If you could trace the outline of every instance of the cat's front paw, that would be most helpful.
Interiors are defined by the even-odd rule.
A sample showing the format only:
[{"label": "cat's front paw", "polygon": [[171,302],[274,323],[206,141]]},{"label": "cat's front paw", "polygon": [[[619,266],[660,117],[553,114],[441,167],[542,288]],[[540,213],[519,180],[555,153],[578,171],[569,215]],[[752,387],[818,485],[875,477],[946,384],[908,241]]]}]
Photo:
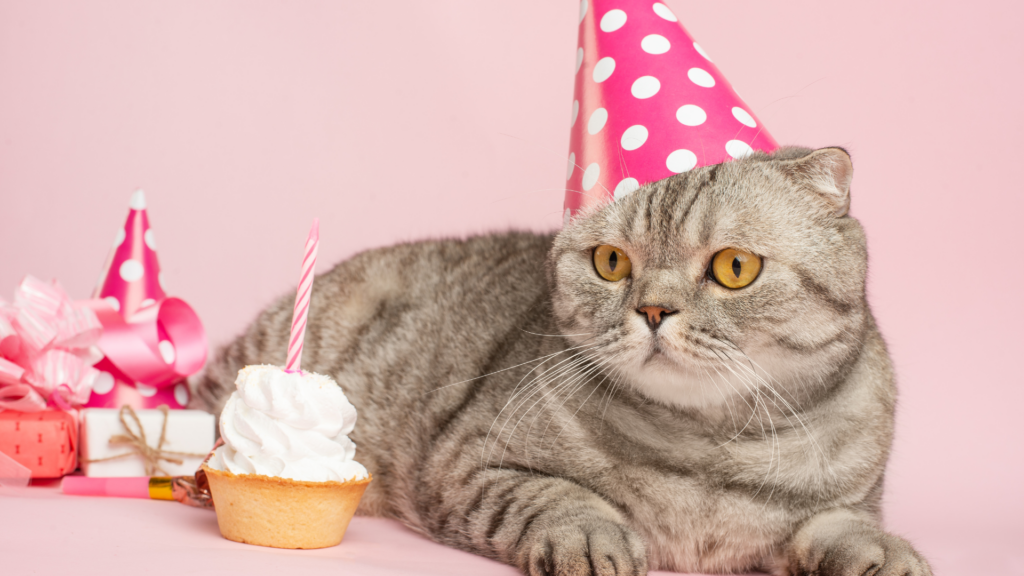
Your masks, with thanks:
[{"label": "cat's front paw", "polygon": [[529,535],[529,541],[524,551],[523,570],[531,576],[646,576],[647,564],[645,545],[639,536],[631,529],[621,524],[601,519],[591,519],[580,523],[544,527]]},{"label": "cat's front paw", "polygon": [[878,530],[865,530],[852,533],[848,532],[818,548],[810,550],[810,554],[798,563],[798,569],[794,571],[797,576],[809,575],[820,576],[931,576],[932,572],[928,563],[910,544],[903,539]]}]

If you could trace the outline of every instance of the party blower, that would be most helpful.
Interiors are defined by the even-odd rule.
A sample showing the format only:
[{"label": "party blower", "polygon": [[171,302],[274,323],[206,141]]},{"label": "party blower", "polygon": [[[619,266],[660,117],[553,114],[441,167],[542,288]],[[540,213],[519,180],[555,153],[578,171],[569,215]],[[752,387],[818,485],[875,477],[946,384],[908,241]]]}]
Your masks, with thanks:
[{"label": "party blower", "polygon": [[213,503],[208,486],[202,476],[100,478],[81,476],[65,476],[62,481],[62,490],[65,494],[89,496],[99,496],[152,499],[157,500],[173,500],[188,505],[203,508],[213,508]]}]

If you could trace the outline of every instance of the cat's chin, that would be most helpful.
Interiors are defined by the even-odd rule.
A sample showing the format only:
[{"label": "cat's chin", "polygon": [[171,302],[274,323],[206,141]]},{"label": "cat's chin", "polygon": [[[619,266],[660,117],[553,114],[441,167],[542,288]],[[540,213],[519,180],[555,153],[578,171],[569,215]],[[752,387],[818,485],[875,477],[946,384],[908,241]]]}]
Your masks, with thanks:
[{"label": "cat's chin", "polygon": [[634,389],[652,400],[671,406],[684,409],[705,409],[718,407],[723,405],[736,395],[735,389],[718,379],[713,379],[704,371],[699,368],[682,365],[663,352],[655,352],[640,363],[624,368],[620,368],[619,372]]}]

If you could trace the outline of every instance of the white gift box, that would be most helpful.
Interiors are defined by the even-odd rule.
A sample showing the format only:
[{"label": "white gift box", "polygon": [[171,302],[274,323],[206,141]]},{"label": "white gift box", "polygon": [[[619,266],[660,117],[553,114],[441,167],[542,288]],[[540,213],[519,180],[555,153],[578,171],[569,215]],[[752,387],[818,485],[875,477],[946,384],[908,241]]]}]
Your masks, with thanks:
[{"label": "white gift box", "polygon": [[[80,466],[86,476],[99,477],[130,477],[147,476],[146,461],[131,443],[109,443],[112,437],[123,436],[141,438],[134,419],[126,412],[125,419],[131,429],[127,431],[122,423],[119,409],[88,408],[81,411],[80,438]],[[166,430],[161,448],[162,455],[181,460],[181,465],[160,458],[158,465],[168,476],[193,475],[215,443],[215,419],[213,415],[199,410],[167,410],[166,415]],[[158,447],[165,416],[161,409],[135,410],[145,435],[145,444],[154,449]],[[124,454],[128,456],[112,458]]]}]

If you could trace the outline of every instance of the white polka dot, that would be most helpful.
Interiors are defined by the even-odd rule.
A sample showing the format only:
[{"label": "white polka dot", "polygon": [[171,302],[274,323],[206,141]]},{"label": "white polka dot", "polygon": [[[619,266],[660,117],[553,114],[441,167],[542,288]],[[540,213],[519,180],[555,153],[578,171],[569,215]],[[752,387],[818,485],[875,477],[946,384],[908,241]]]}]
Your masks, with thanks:
[{"label": "white polka dot", "polygon": [[592,75],[594,81],[598,83],[604,82],[606,80],[611,76],[615,68],[615,60],[610,57],[606,57],[599,60],[595,66]]},{"label": "white polka dot", "polygon": [[668,169],[675,173],[680,173],[688,171],[694,168],[697,163],[697,156],[692,152],[685,149],[681,149],[673,152],[667,157],[666,164]]},{"label": "white polka dot", "polygon": [[166,290],[165,281],[165,277],[163,272],[159,272],[158,275],[158,284],[160,285],[161,289]]},{"label": "white polka dot", "polygon": [[126,238],[126,233],[123,228],[118,230],[113,244],[114,248],[118,247],[123,243]]},{"label": "white polka dot", "polygon": [[112,296],[109,296],[102,299],[111,306],[115,311],[119,312],[121,307],[119,301],[116,297]]},{"label": "white polka dot", "polygon": [[576,62],[575,73],[578,73],[582,65],[583,60],[584,56],[584,51],[582,47],[579,47],[577,51],[576,58]]},{"label": "white polka dot", "polygon": [[625,196],[639,188],[639,182],[634,178],[628,177],[619,182],[614,191],[614,198],[617,200]]},{"label": "white polka dot", "polygon": [[693,44],[694,49],[704,58],[710,62],[712,61],[708,55],[700,45],[695,42]]},{"label": "white polka dot", "polygon": [[753,149],[746,143],[739,140],[731,140],[726,143],[725,147],[728,154],[732,157],[736,159],[747,157],[753,153]]},{"label": "white polka dot", "polygon": [[115,381],[112,375],[108,372],[100,371],[93,383],[92,391],[97,394],[107,394],[114,388]]},{"label": "white polka dot", "polygon": [[124,281],[129,282],[137,281],[143,277],[144,273],[143,265],[138,260],[130,259],[122,263],[119,269],[120,276]]},{"label": "white polka dot", "polygon": [[134,192],[130,199],[129,205],[131,209],[136,210],[142,210],[146,208],[146,203],[144,191],[140,189]]},{"label": "white polka dot", "polygon": [[180,383],[175,386],[174,393],[174,397],[176,402],[182,407],[187,406],[189,399],[189,394],[188,387],[184,383]]},{"label": "white polka dot", "polygon": [[568,208],[566,208],[563,215],[563,227],[568,225],[571,221],[571,210]]},{"label": "white polka dot", "polygon": [[136,383],[136,388],[139,394],[144,397],[151,397],[156,394],[157,388],[138,382]]},{"label": "white polka dot", "polygon": [[641,42],[641,47],[646,53],[657,55],[666,53],[670,49],[671,45],[668,39],[663,36],[656,34],[652,34],[643,38]]},{"label": "white polka dot", "polygon": [[695,84],[701,87],[709,88],[715,86],[715,81],[711,74],[700,68],[691,68],[687,74],[688,78]]},{"label": "white polka dot", "polygon": [[597,182],[600,175],[600,167],[598,163],[592,163],[587,168],[583,176],[582,184],[585,191],[592,189]]},{"label": "white polka dot", "polygon": [[631,92],[633,96],[639,99],[645,99],[654,96],[660,89],[660,81],[656,78],[652,76],[644,76],[637,79],[633,84],[631,88]]},{"label": "white polka dot", "polygon": [[661,3],[654,3],[653,8],[654,12],[660,17],[666,20],[673,22],[677,22],[678,20],[671,10],[665,5]]},{"label": "white polka dot", "polygon": [[620,142],[623,149],[629,151],[635,150],[642,146],[646,141],[649,135],[647,128],[641,125],[635,125],[626,129],[623,133]]},{"label": "white polka dot", "polygon": [[570,179],[574,171],[575,167],[575,154],[571,153],[568,160],[567,167],[567,173],[566,180]]},{"label": "white polka dot", "polygon": [[169,365],[173,365],[176,357],[176,352],[174,346],[170,341],[163,340],[158,343],[158,349],[164,361]]},{"label": "white polka dot", "polygon": [[741,123],[749,127],[754,128],[758,125],[753,118],[747,111],[742,108],[738,107],[733,107],[732,112],[733,116]]},{"label": "white polka dot", "polygon": [[698,126],[704,123],[707,118],[707,114],[703,109],[696,105],[689,104],[681,107],[677,110],[676,117],[679,122],[687,126]]},{"label": "white polka dot", "polygon": [[627,22],[627,16],[625,12],[619,9],[613,9],[606,13],[602,18],[600,24],[601,30],[605,32],[614,32],[621,28]]},{"label": "white polka dot", "polygon": [[588,122],[588,131],[590,135],[595,135],[601,131],[607,122],[608,116],[608,111],[604,108],[599,108],[590,115]]},{"label": "white polka dot", "polygon": [[574,126],[576,120],[578,116],[579,108],[579,100],[574,100],[572,108],[572,115],[570,127]]},{"label": "white polka dot", "polygon": [[157,249],[156,245],[155,236],[152,229],[145,231],[144,240],[146,244],[151,250],[156,251]]},{"label": "white polka dot", "polygon": [[579,17],[579,22],[582,23],[584,19],[588,9],[588,0],[582,0],[580,4]]},{"label": "white polka dot", "polygon": [[156,303],[157,302],[153,299],[151,298],[147,298],[140,302],[139,308],[145,308],[150,306]]}]

